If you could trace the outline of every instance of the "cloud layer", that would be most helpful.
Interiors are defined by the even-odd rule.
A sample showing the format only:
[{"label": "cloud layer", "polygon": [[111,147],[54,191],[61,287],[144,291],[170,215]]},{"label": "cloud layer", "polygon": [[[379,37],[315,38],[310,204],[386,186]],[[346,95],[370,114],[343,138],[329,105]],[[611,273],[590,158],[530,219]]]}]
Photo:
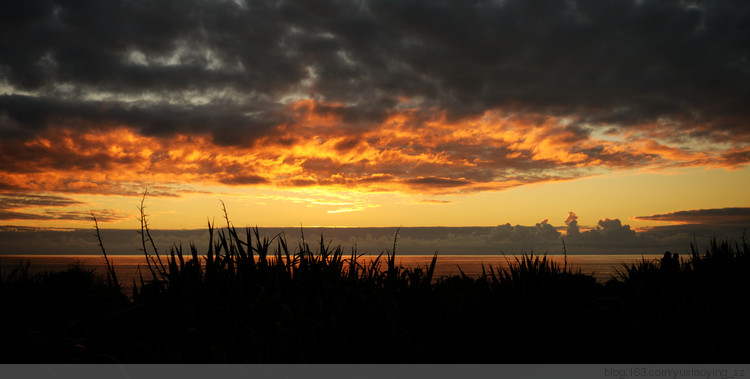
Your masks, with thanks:
[{"label": "cloud layer", "polygon": [[[521,253],[548,254],[562,254],[565,248],[568,254],[661,254],[667,250],[683,254],[689,253],[691,243],[697,241],[699,246],[703,246],[713,237],[741,243],[744,231],[750,224],[738,225],[704,225],[698,224],[657,227],[636,231],[618,219],[601,219],[596,226],[579,229],[568,221],[567,234],[561,232],[565,227],[555,227],[546,220],[531,226],[504,224],[493,227],[404,227],[399,230],[396,251],[400,254],[431,254],[437,251],[441,254],[516,254]],[[100,250],[95,237],[90,229],[69,230],[65,231],[17,227],[0,227],[0,252],[19,254],[28,253],[75,254],[99,254]],[[392,249],[397,228],[340,228],[304,228],[304,236],[311,245],[317,244],[322,234],[325,244],[342,247],[347,255],[355,245],[359,253],[376,254]],[[200,251],[206,251],[208,239],[207,230],[153,230],[151,234],[162,253],[175,244],[186,246],[192,241]],[[140,237],[135,230],[121,230],[105,229],[101,231],[108,254],[139,254]],[[260,228],[260,233],[271,238],[281,233],[285,235],[290,246],[295,246],[300,237],[300,228]]]},{"label": "cloud layer", "polygon": [[634,217],[638,220],[653,221],[675,222],[686,224],[732,225],[750,225],[750,208],[743,208],[736,207],[732,208],[708,209],[700,209],[672,212],[671,213]]},{"label": "cloud layer", "polygon": [[97,219],[103,222],[108,222],[120,220],[126,217],[118,211],[110,209],[101,209],[94,211],[90,211],[70,210],[69,207],[85,205],[85,203],[72,199],[58,196],[25,194],[21,195],[12,193],[0,193],[0,221],[13,220],[35,220],[42,221],[59,220],[74,221],[91,220],[91,212],[95,212]]},{"label": "cloud layer", "polygon": [[0,191],[135,194],[134,182],[163,186],[162,195],[178,195],[186,183],[283,187],[334,186],[374,191],[399,191],[431,194],[497,190],[531,183],[572,179],[618,169],[639,168],[659,169],[688,166],[735,167],[750,162],[750,53],[750,6],[744,1],[513,1],[181,1],[29,2],[11,0],[0,5],[0,169]]}]

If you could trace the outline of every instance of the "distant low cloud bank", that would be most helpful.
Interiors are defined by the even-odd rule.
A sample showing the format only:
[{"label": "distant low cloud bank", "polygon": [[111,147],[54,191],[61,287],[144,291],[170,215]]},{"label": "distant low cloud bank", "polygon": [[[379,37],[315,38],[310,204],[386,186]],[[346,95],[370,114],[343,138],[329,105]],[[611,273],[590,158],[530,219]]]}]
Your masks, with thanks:
[{"label": "distant low cloud bank", "polygon": [[634,218],[638,220],[675,222],[686,223],[711,224],[727,224],[731,225],[736,224],[750,224],[750,208],[746,207],[734,207],[732,208],[710,209],[700,209],[674,212],[649,216],[639,216]]},{"label": "distant low cloud bank", "polygon": [[[585,228],[578,225],[576,213],[570,212],[563,226],[555,227],[546,219],[533,226],[512,225],[508,223],[492,227],[405,227],[400,229],[396,241],[396,251],[402,254],[431,254],[436,251],[443,254],[513,254],[523,252],[562,254],[564,246],[569,254],[590,253],[605,253],[658,254],[666,250],[682,253],[687,253],[691,242],[697,241],[699,246],[705,245],[710,237],[729,239],[740,243],[750,224],[746,219],[737,217],[743,207],[684,211],[669,213],[679,215],[690,214],[715,215],[709,219],[713,223],[659,226],[637,231],[618,219],[601,219],[596,226]],[[0,254],[46,253],[51,254],[101,254],[92,230],[43,230],[25,227],[7,227],[0,227]],[[334,246],[341,245],[347,255],[355,245],[359,253],[376,254],[392,248],[397,228],[393,227],[371,228],[259,228],[262,234],[270,236],[284,235],[292,247],[303,237],[314,247],[324,236],[324,243]],[[207,250],[208,234],[206,230],[154,230],[151,234],[163,254],[172,246],[182,244],[186,249],[192,241],[202,253]],[[110,254],[139,254],[140,236],[133,230],[102,230],[105,247]],[[664,215],[654,215],[654,220]]]}]

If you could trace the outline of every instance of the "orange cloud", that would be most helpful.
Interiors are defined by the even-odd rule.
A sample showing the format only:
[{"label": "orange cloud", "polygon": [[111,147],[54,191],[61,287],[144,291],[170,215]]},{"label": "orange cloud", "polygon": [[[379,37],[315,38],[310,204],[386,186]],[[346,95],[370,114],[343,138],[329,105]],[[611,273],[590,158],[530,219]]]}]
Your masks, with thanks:
[{"label": "orange cloud", "polygon": [[80,132],[65,127],[51,128],[26,140],[5,140],[0,143],[0,178],[6,190],[135,195],[140,193],[145,182],[156,196],[173,196],[199,185],[302,187],[333,187],[364,191],[389,191],[432,194],[498,190],[536,182],[566,180],[591,175],[592,170],[602,171],[635,168],[658,169],[687,166],[730,167],[746,164],[750,159],[748,148],[733,147],[722,150],[688,148],[640,135],[618,135],[614,129],[604,138],[593,136],[586,127],[574,126],[550,116],[522,116],[490,110],[479,116],[450,121],[443,112],[426,113],[408,109],[393,113],[377,126],[356,127],[346,122],[343,105],[303,100],[287,106],[291,121],[275,126],[275,131],[246,146],[216,144],[212,136],[205,134],[182,134],[162,137],[146,136],[125,127],[96,129]]}]

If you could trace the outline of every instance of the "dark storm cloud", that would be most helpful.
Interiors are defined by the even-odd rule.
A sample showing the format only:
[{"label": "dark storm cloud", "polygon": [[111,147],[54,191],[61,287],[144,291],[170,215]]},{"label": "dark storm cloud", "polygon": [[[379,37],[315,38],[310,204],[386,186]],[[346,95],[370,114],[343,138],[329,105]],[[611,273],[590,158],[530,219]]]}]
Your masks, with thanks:
[{"label": "dark storm cloud", "polygon": [[[6,137],[30,137],[35,132],[51,126],[66,127],[75,130],[84,131],[88,129],[104,129],[123,125],[136,128],[146,135],[161,136],[179,133],[210,133],[217,144],[245,144],[260,136],[265,135],[270,128],[284,121],[284,117],[274,110],[278,105],[269,104],[262,110],[251,104],[242,106],[219,104],[193,105],[188,104],[176,105],[172,104],[141,102],[135,104],[112,101],[86,101],[46,97],[36,97],[17,95],[0,95],[0,114],[6,119],[0,126],[0,132]],[[251,117],[243,115],[249,112],[255,115]]]},{"label": "dark storm cloud", "polygon": [[648,216],[641,216],[635,217],[635,219],[647,221],[658,221],[686,223],[705,224],[722,224],[745,225],[750,225],[750,208],[744,208],[734,207],[734,208],[700,209],[673,212],[664,214],[660,214]]},{"label": "dark storm cloud", "polygon": [[[449,120],[478,115],[490,108],[574,118],[577,125],[602,123],[638,127],[666,120],[689,136],[720,140],[732,135],[734,141],[748,141],[750,86],[750,5],[745,1],[709,1],[675,2],[621,0],[447,1],[256,1],[235,3],[231,1],[9,1],[0,5],[0,79],[16,93],[0,97],[0,135],[18,136],[54,125],[103,126],[116,124],[133,127],[148,135],[209,132],[220,145],[244,144],[272,132],[275,126],[290,121],[281,103],[294,94],[344,106],[329,110],[354,127],[370,127],[400,108],[403,97],[415,102],[419,108],[445,111]],[[357,142],[346,139],[337,148],[350,150]]]}]

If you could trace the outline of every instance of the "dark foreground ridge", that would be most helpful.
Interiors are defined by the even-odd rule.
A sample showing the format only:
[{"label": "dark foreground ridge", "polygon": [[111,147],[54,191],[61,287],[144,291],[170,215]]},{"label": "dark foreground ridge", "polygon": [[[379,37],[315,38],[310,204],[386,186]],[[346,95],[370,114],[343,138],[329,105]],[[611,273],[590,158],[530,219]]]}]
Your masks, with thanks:
[{"label": "dark foreground ridge", "polygon": [[428,267],[406,268],[395,265],[396,243],[376,259],[364,262],[356,252],[328,246],[322,236],[312,247],[304,238],[294,250],[288,246],[284,237],[261,237],[256,228],[239,233],[230,224],[215,233],[211,224],[209,250],[201,256],[192,245],[188,256],[176,245],[167,256],[159,256],[154,245],[147,249],[150,236],[143,216],[143,249],[148,263],[131,299],[123,294],[111,265],[105,277],[78,265],[63,271],[31,276],[26,265],[17,268],[0,279],[2,346],[2,363],[221,363],[696,363],[747,363],[747,345],[750,335],[750,249],[745,241],[740,245],[714,239],[703,252],[694,245],[687,260],[668,253],[659,261],[644,261],[628,266],[606,284],[597,283],[593,277],[533,254],[511,262],[507,269],[487,267],[482,277],[432,277],[437,253]]}]

